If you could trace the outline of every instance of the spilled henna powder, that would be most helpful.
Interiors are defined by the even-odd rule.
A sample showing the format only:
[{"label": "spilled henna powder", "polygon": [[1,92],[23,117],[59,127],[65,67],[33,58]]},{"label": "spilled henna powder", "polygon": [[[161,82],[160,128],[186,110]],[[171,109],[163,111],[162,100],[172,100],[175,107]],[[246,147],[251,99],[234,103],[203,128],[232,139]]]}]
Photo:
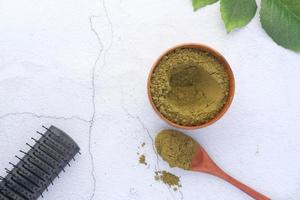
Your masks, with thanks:
[{"label": "spilled henna powder", "polygon": [[145,155],[141,155],[139,158],[139,163],[142,164],[147,165],[146,159]]},{"label": "spilled henna powder", "polygon": [[159,181],[163,181],[162,182],[170,187],[172,187],[174,191],[177,191],[180,186],[181,188],[180,180],[181,179],[177,176],[173,174],[166,171],[156,171],[155,174],[155,180]]}]

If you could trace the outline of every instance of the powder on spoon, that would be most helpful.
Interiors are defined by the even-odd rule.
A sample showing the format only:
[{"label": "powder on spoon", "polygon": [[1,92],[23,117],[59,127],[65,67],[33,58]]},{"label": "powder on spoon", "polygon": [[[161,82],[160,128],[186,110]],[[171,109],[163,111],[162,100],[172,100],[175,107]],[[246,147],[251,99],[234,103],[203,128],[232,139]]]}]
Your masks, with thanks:
[{"label": "powder on spoon", "polygon": [[154,104],[158,111],[165,117],[172,122],[180,125],[189,126],[195,126],[203,124],[214,118],[223,108],[227,100],[229,92],[229,77],[224,65],[214,56],[208,52],[202,51],[198,49],[190,48],[179,48],[170,52],[162,58],[154,70],[150,80],[150,93]]},{"label": "powder on spoon", "polygon": [[177,167],[188,170],[191,166],[192,162],[192,160],[196,152],[197,143],[195,140],[188,136],[178,131],[174,130],[167,130],[169,129],[161,131],[156,137],[155,140],[155,146],[158,153],[170,166],[171,167]]}]

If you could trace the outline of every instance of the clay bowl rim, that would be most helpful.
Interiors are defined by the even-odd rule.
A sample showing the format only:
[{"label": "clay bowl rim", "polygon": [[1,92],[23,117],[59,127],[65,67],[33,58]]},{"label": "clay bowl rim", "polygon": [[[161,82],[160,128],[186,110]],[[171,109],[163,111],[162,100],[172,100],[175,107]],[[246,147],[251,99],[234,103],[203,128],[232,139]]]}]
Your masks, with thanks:
[{"label": "clay bowl rim", "polygon": [[[153,64],[148,76],[147,85],[147,90],[148,98],[152,107],[156,113],[159,117],[170,125],[176,128],[184,129],[188,130],[192,130],[206,127],[214,123],[224,116],[224,115],[228,110],[233,101],[235,90],[235,82],[234,75],[231,68],[229,64],[223,55],[214,49],[208,46],[202,44],[196,43],[184,43],[172,47],[168,49],[162,54],[159,56],[157,60]],[[179,48],[193,48],[202,50],[210,53],[223,63],[225,67],[225,69],[229,77],[229,92],[227,100],[224,106],[220,112],[213,118],[206,122],[206,123],[194,126],[186,126],[177,124],[169,120],[160,113],[159,111],[156,107],[152,99],[150,91],[151,79],[153,73],[155,69],[156,68],[163,57],[170,52]]]}]

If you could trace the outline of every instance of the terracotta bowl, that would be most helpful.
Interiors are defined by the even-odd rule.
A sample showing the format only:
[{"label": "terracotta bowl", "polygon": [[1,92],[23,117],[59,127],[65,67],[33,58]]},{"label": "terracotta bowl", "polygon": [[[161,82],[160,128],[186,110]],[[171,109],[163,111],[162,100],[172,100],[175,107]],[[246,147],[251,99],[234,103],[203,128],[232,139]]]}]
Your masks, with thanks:
[{"label": "terracotta bowl", "polygon": [[[190,43],[186,43],[188,44],[184,44],[178,45],[169,49],[159,57],[153,65],[148,77],[147,86],[147,91],[149,100],[154,110],[158,115],[158,116],[169,124],[177,128],[186,129],[196,129],[206,127],[212,124],[221,118],[226,112],[230,106],[233,100],[235,89],[235,82],[233,73],[230,66],[226,60],[220,53],[213,49],[207,46],[200,44]],[[207,122],[206,123],[195,126],[186,126],[177,124],[171,121],[166,118],[159,112],[154,103],[151,96],[150,89],[150,84],[152,75],[154,70],[165,55],[174,50],[178,48],[193,48],[208,52],[210,53],[217,58],[220,62],[224,64],[225,67],[229,77],[229,94],[226,102],[224,106],[220,112],[213,118],[211,119]]]}]

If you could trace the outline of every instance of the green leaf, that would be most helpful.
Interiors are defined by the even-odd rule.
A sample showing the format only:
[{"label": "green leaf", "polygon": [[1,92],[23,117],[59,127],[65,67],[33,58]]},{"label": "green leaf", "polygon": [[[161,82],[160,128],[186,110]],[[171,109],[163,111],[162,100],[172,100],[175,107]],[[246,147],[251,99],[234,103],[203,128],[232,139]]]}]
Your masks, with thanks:
[{"label": "green leaf", "polygon": [[195,11],[201,8],[206,6],[217,2],[219,0],[193,0],[192,4],[193,3],[194,12]]},{"label": "green leaf", "polygon": [[224,21],[227,32],[231,32],[233,29],[242,27],[249,23],[254,16],[256,12],[257,8],[256,1],[254,0],[221,0],[221,13],[223,21]]},{"label": "green leaf", "polygon": [[267,33],[275,42],[284,47],[296,51],[300,51],[300,0],[262,0],[261,5],[260,18],[262,26]]}]

